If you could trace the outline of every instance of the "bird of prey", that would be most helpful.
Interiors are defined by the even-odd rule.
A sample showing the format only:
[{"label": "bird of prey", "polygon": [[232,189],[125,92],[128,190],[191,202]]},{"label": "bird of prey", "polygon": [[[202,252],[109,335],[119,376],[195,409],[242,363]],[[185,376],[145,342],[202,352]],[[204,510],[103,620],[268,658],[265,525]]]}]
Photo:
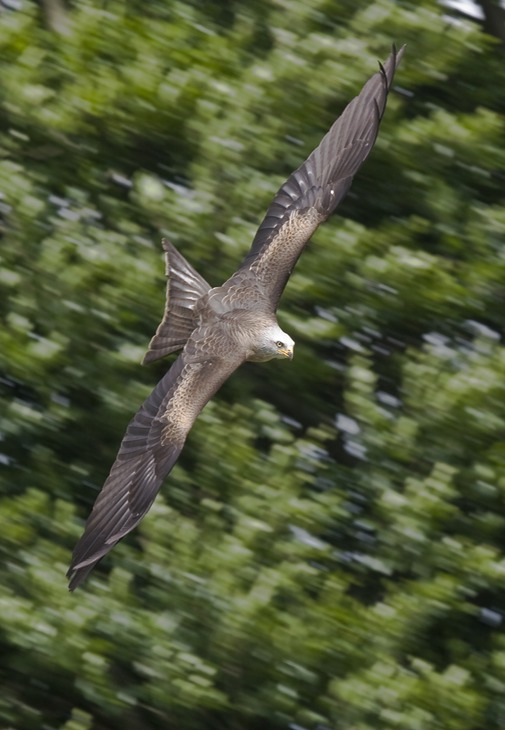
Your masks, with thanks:
[{"label": "bird of prey", "polygon": [[130,422],[120,446],[117,457],[89,516],[82,536],[76,545],[68,573],[70,590],[77,588],[101,558],[138,525],[150,508],[164,480],[176,462],[195,419],[209,400],[233,372],[245,361],[263,362],[275,358],[293,358],[294,341],[278,325],[275,314],[281,294],[300,255],[316,228],[329,217],[346,194],[356,173],[367,158],[374,145],[395,71],[405,48],[397,52],[394,45],[391,54],[334,123],[319,145],[281,187],[275,196],[255,236],[250,251],[236,272],[220,287],[212,288],[168,241],[162,241],[166,258],[167,294],[163,319],[150,343],[144,364],[182,349],[178,357]]}]

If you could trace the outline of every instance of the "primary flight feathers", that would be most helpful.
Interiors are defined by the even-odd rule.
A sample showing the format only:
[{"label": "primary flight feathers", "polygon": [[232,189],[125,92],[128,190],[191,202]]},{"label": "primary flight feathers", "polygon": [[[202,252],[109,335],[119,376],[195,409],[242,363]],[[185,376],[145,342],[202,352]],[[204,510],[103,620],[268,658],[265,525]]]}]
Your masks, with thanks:
[{"label": "primary flight feathers", "polygon": [[176,462],[188,433],[201,410],[227,378],[245,361],[265,361],[275,358],[292,358],[294,342],[277,324],[275,313],[280,296],[298,258],[317,227],[332,213],[348,191],[354,176],[368,156],[374,144],[394,74],[404,52],[393,49],[387,61],[367,82],[358,96],[351,101],[318,146],[280,188],[256,234],[249,253],[237,271],[220,287],[212,288],[168,241],[162,241],[166,257],[167,295],[164,316],[144,358],[145,364],[182,348],[181,353],[130,422],[109,475],[97,498],[82,535],[74,550],[69,571],[70,591],[78,587],[97,563],[122,538],[137,526],[151,506],[162,483]]}]

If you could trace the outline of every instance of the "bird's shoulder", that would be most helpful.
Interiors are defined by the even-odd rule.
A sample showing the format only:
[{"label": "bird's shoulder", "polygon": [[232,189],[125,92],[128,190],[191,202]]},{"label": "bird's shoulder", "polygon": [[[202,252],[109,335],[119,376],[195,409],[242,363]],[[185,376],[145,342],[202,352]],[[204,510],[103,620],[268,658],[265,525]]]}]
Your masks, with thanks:
[{"label": "bird's shoulder", "polygon": [[209,291],[198,305],[198,322],[184,349],[184,357],[187,362],[199,362],[209,359],[228,359],[232,353],[243,352],[244,359],[248,358],[251,350],[255,345],[259,335],[264,328],[271,326],[273,319],[272,315],[268,310],[268,304],[259,292],[254,291],[254,286],[248,291],[237,282],[228,282]]},{"label": "bird's shoulder", "polygon": [[255,277],[244,271],[238,271],[220,286],[212,289],[202,297],[198,305],[198,322],[203,323],[217,323],[221,321],[229,321],[229,317],[235,315],[240,316],[240,312],[250,311],[255,312],[270,312],[271,306],[265,292]]}]

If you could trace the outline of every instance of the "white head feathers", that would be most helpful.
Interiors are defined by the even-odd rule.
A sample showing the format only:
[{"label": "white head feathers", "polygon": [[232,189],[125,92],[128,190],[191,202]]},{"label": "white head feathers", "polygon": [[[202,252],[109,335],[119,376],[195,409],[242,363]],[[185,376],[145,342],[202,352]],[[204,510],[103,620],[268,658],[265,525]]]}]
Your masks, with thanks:
[{"label": "white head feathers", "polygon": [[253,357],[248,359],[258,361],[265,361],[277,358],[285,358],[292,359],[295,344],[292,338],[287,334],[276,323],[269,325],[262,330],[255,345]]}]

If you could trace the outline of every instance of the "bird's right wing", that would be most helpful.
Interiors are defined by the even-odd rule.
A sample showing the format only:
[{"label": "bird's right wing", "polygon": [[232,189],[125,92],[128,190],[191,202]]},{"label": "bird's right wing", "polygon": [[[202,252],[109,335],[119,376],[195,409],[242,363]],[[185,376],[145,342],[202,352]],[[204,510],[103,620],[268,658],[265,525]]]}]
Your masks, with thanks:
[{"label": "bird's right wing", "polygon": [[77,588],[100,559],[112,549],[117,542],[136,527],[150,508],[164,480],[176,462],[189,431],[200,411],[222,384],[243,361],[243,357],[212,357],[190,343],[156,387],[129,424],[111,471],[97,498],[82,535],[74,550],[68,574],[70,578],[69,589]]},{"label": "bird's right wing", "polygon": [[345,196],[356,173],[367,158],[374,145],[395,71],[402,57],[404,48],[397,52],[395,47],[384,64],[366,83],[357,97],[350,102],[317,147],[300,167],[282,185],[271,204],[256,234],[250,251],[239,269],[229,281],[235,280],[242,282],[247,276],[255,278],[274,311],[291,272],[306,244],[320,223],[326,220]]}]

